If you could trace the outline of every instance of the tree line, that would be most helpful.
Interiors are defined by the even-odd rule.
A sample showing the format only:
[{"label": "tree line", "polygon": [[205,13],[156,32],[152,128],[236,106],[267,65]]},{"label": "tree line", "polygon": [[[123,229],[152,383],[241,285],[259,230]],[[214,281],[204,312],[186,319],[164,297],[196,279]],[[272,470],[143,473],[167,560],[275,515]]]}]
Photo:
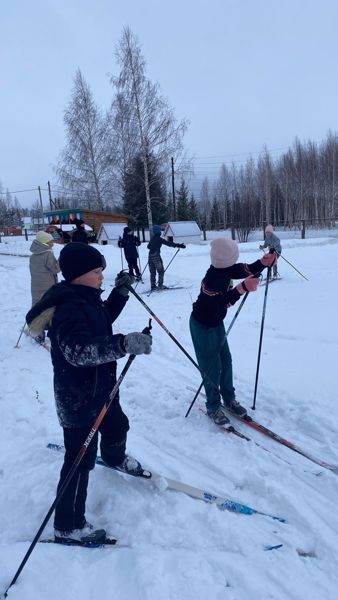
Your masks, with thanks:
[{"label": "tree line", "polygon": [[259,227],[265,222],[289,228],[301,227],[301,221],[305,220],[308,226],[321,227],[334,225],[337,217],[338,192],[337,185],[338,161],[338,134],[329,130],[325,140],[318,144],[311,141],[302,143],[296,138],[292,147],[274,160],[266,148],[256,162],[250,157],[243,166],[237,167],[234,163],[230,169],[223,164],[218,177],[210,193],[210,185],[206,177],[202,184],[200,203],[201,220],[207,229],[226,228],[232,225],[242,230],[243,234]]}]

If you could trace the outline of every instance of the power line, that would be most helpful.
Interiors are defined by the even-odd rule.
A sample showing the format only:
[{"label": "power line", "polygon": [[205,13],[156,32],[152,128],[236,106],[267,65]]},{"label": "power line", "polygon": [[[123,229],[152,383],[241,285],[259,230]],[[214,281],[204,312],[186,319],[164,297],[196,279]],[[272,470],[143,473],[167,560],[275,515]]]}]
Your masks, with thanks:
[{"label": "power line", "polygon": [[[19,190],[15,191],[11,191],[7,190],[6,192],[0,192],[0,194],[4,195],[11,194],[16,194],[20,193],[29,192],[35,191],[38,192],[38,188],[32,188],[34,189]],[[43,191],[47,191],[47,190],[43,188],[39,188]]]},{"label": "power line", "polygon": [[269,153],[284,150],[290,149],[290,146],[286,146],[288,147],[283,147],[271,149],[257,151],[251,152],[246,152],[230,154],[222,155],[201,156],[197,156],[192,159],[193,160],[198,159],[207,159],[227,157],[238,156],[243,156],[255,154],[263,154],[267,152]]}]

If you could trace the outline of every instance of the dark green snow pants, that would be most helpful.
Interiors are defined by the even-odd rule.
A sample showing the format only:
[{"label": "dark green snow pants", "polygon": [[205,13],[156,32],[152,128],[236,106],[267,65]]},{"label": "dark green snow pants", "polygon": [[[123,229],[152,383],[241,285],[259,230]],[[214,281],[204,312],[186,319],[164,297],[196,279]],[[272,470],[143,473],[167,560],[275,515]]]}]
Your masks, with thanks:
[{"label": "dark green snow pants", "polygon": [[[232,360],[225,332],[224,324],[214,327],[208,327],[201,324],[191,315],[190,320],[190,330],[197,360],[199,366],[204,373],[208,375],[204,382],[204,386],[207,398],[206,403],[206,408],[208,412],[213,412],[217,410],[221,403],[221,395],[225,404],[235,398],[235,390],[233,386]],[[212,384],[211,381],[215,383],[217,387]]]}]

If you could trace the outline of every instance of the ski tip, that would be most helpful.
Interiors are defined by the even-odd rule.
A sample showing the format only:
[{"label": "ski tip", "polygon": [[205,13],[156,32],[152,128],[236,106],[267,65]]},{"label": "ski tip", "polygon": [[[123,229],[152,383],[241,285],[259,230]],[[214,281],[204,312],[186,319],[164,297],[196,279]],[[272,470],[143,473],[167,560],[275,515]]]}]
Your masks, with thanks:
[{"label": "ski tip", "polygon": [[141,475],[140,476],[147,479],[151,479],[152,477],[152,472],[149,471],[144,469]]},{"label": "ski tip", "polygon": [[275,545],[267,545],[263,547],[264,551],[268,551],[277,550],[283,547],[283,544],[279,544]]},{"label": "ski tip", "polygon": [[287,520],[284,518],[272,515],[268,515],[274,520],[276,520],[282,523],[287,523]]}]

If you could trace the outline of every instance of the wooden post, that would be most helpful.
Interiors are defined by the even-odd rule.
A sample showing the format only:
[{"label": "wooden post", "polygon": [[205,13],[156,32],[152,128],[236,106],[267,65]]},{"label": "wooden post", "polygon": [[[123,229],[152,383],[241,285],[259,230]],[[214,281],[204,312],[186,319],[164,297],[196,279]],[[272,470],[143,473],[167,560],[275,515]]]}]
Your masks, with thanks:
[{"label": "wooden post", "polygon": [[25,227],[24,232],[26,241],[28,241],[28,235],[27,230]]},{"label": "wooden post", "polygon": [[231,227],[231,236],[232,240],[236,241],[236,231],[235,226],[232,222]]},{"label": "wooden post", "polygon": [[49,200],[50,204],[50,210],[53,210],[53,202],[51,192],[51,188],[49,180],[47,183],[48,185]]},{"label": "wooden post", "polygon": [[39,185],[38,187],[39,195],[41,208],[42,224],[44,228],[44,222],[43,207],[42,198],[41,189]]},{"label": "wooden post", "polygon": [[172,156],[171,160],[171,164],[172,182],[172,187],[173,205],[173,216],[175,222],[176,220],[176,206],[175,189],[174,170],[174,160]]},{"label": "wooden post", "polygon": [[305,219],[301,219],[302,226],[301,233],[301,239],[305,239]]}]

